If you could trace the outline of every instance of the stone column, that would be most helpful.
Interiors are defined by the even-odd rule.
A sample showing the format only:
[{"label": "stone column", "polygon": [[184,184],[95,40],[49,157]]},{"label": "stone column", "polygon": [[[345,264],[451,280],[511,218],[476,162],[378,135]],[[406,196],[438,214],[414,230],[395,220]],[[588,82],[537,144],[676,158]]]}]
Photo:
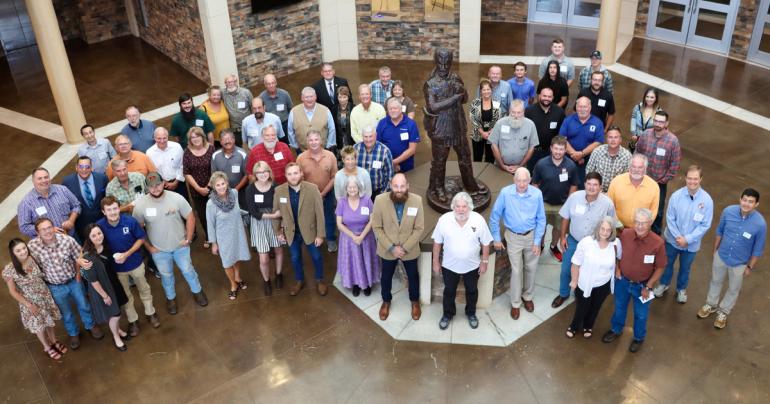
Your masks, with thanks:
[{"label": "stone column", "polygon": [[338,60],[358,60],[359,56],[358,51],[358,45],[355,1],[349,0],[319,0],[319,10],[322,48],[322,60],[325,62],[332,62]]},{"label": "stone column", "polygon": [[480,52],[480,37],[481,15],[481,0],[463,0],[458,2],[460,9],[459,34],[459,62],[464,63],[475,63],[479,62]]},{"label": "stone column", "polygon": [[198,4],[205,45],[211,84],[224,85],[224,77],[229,74],[238,74],[227,0],[198,0]]},{"label": "stone column", "polygon": [[603,56],[602,64],[609,65],[614,64],[616,60],[616,50],[621,8],[621,0],[603,0],[601,4],[600,17],[597,45],[597,49],[601,51]]},{"label": "stone column", "polygon": [[59,26],[53,5],[50,0],[25,0],[27,11],[33,27],[39,50],[61,122],[68,142],[73,143],[81,143],[80,127],[86,122],[72,72],[60,32]]}]

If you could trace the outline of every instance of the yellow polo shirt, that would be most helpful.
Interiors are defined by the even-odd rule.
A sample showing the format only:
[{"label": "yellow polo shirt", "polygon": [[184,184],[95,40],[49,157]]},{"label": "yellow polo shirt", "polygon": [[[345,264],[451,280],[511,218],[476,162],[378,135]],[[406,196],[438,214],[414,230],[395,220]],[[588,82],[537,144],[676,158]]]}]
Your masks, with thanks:
[{"label": "yellow polo shirt", "polygon": [[617,176],[611,181],[607,194],[609,198],[613,201],[618,219],[620,220],[624,227],[633,227],[634,215],[635,210],[639,208],[648,208],[652,213],[653,220],[656,217],[659,203],[659,186],[653,179],[645,175],[641,184],[636,188],[631,182],[629,173],[624,173]]}]

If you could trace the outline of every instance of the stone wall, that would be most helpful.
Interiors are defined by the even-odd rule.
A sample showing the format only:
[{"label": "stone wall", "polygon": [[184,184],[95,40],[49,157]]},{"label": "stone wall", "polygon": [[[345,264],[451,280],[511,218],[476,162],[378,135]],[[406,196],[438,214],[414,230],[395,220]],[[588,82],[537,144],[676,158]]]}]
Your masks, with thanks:
[{"label": "stone wall", "polygon": [[372,22],[371,15],[371,0],[356,0],[357,29],[359,45],[359,59],[431,59],[435,47],[447,47],[455,50],[459,49],[459,0],[455,1],[454,22],[450,23],[429,23],[425,21],[424,1],[418,0],[401,0],[401,17],[399,22]]},{"label": "stone wall", "polygon": [[241,84],[250,86],[260,83],[264,74],[270,72],[280,77],[321,64],[322,55],[319,4],[317,0],[307,0],[282,8],[258,14],[251,14],[251,0],[228,0],[228,4],[235,52]]},{"label": "stone wall", "polygon": [[646,35],[647,26],[649,9],[650,4],[650,0],[639,0],[637,6],[637,16],[635,28],[634,33],[635,36],[645,37]]},{"label": "stone wall", "polygon": [[482,0],[481,8],[481,21],[500,22],[526,22],[528,18],[528,12],[529,0]]},{"label": "stone wall", "polygon": [[124,1],[114,0],[78,0],[78,9],[80,16],[80,24],[83,40],[90,44],[95,43],[129,34],[128,20]]},{"label": "stone wall", "polygon": [[729,53],[729,56],[744,60],[746,59],[756,21],[761,0],[741,0],[737,16],[733,35]]},{"label": "stone wall", "polygon": [[[201,80],[208,83],[209,79],[208,65],[199,11],[196,0],[148,0],[144,2],[147,19],[147,28],[142,22],[140,17],[137,18],[140,36],[145,41],[180,65]],[[140,10],[136,10],[138,15]]]},{"label": "stone wall", "polygon": [[83,37],[82,36],[78,6],[78,0],[54,0],[53,3],[57,17],[62,38],[66,41],[66,40]]}]

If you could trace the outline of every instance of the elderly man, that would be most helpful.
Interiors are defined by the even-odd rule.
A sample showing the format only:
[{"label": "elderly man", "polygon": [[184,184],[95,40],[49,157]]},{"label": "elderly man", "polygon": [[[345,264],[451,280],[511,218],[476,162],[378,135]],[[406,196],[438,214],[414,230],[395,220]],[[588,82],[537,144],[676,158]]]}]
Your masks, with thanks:
[{"label": "elderly man", "polygon": [[390,68],[387,66],[383,66],[379,68],[378,74],[379,78],[373,81],[369,84],[371,91],[371,97],[373,101],[381,105],[384,105],[387,99],[391,97],[394,83],[392,79],[392,74]]},{"label": "elderly man", "polygon": [[154,143],[154,132],[156,128],[152,121],[141,119],[141,112],[137,106],[131,105],[125,110],[125,116],[127,120],[127,124],[121,129],[121,134],[125,135],[131,140],[133,149],[145,153]]},{"label": "elderly man", "polygon": [[308,132],[312,130],[318,131],[321,135],[322,141],[326,149],[332,149],[336,147],[336,130],[333,118],[329,108],[316,102],[316,91],[310,87],[304,87],[301,92],[302,104],[298,105],[291,109],[288,120],[288,130],[289,143],[298,153],[307,149],[306,137]]},{"label": "elderly man", "polygon": [[538,76],[542,78],[546,75],[546,70],[548,63],[552,60],[558,61],[560,68],[560,74],[567,82],[568,86],[570,86],[574,80],[575,70],[573,61],[565,55],[565,47],[564,42],[561,38],[556,38],[552,41],[551,48],[551,55],[544,58],[539,67]]},{"label": "elderly man", "polygon": [[158,172],[164,180],[164,188],[181,195],[186,199],[188,196],[182,165],[184,152],[181,147],[177,142],[169,141],[169,135],[167,129],[160,127],[154,131],[155,144],[147,150],[147,155],[156,167]]},{"label": "elderly man", "polygon": [[525,167],[533,155],[535,146],[539,145],[539,137],[534,122],[524,116],[524,103],[520,100],[514,100],[511,104],[509,116],[499,119],[493,128],[488,140],[492,147],[492,151],[495,158],[495,163],[498,168],[512,175],[520,167]]},{"label": "elderly man", "polygon": [[33,189],[24,196],[17,209],[17,220],[21,233],[31,238],[35,237],[37,233],[35,227],[36,220],[42,217],[49,218],[58,233],[74,236],[76,221],[81,211],[81,206],[76,197],[68,188],[62,185],[51,184],[49,171],[41,166],[32,171]]},{"label": "elderly man", "polygon": [[403,113],[402,104],[397,98],[389,98],[386,105],[388,116],[378,123],[376,128],[377,140],[386,146],[390,151],[393,158],[392,162],[395,172],[408,172],[414,168],[414,156],[416,152],[417,144],[421,141],[420,137],[419,130],[415,121],[411,119]]},{"label": "elderly man", "polygon": [[318,98],[318,102],[322,105],[330,109],[337,103],[336,96],[338,88],[342,86],[348,86],[348,81],[344,78],[335,75],[335,71],[333,65],[327,62],[322,64],[321,69],[321,78],[316,82],[312,86]]},{"label": "elderly man", "polygon": [[130,139],[124,135],[118,135],[115,140],[115,146],[117,153],[108,166],[106,172],[107,177],[111,180],[114,176],[112,169],[112,161],[121,160],[127,163],[127,168],[129,172],[137,172],[146,175],[150,172],[157,171],[157,169],[151,160],[147,156],[145,153],[136,150],[132,150],[132,144]]},{"label": "elderly man", "polygon": [[322,200],[317,186],[309,182],[302,180],[302,172],[299,164],[292,162],[287,165],[285,169],[286,182],[275,189],[274,206],[274,211],[280,211],[281,215],[279,220],[273,220],[273,226],[276,236],[281,242],[289,244],[292,266],[294,271],[296,283],[291,287],[289,292],[291,296],[296,296],[304,286],[305,277],[302,256],[302,246],[304,245],[310,254],[314,266],[317,292],[324,297],[328,291],[328,287],[324,281],[323,261],[319,247],[323,244],[324,232],[324,212]]},{"label": "elderly man", "polygon": [[72,310],[72,301],[74,301],[80,316],[81,321],[95,339],[100,339],[105,335],[94,322],[82,282],[80,280],[78,260],[81,250],[77,242],[71,237],[58,231],[51,219],[47,217],[40,217],[34,222],[35,237],[28,243],[30,253],[39,265],[48,288],[56,304],[61,312],[65,329],[69,337],[69,345],[74,350],[79,348],[80,344],[79,335],[80,331]]},{"label": "elderly man", "polygon": [[603,176],[595,172],[589,172],[586,177],[584,190],[574,192],[569,196],[559,212],[561,218],[560,245],[564,252],[561,266],[559,294],[554,299],[551,305],[552,308],[558,308],[569,298],[570,290],[572,258],[576,251],[578,242],[591,234],[605,216],[615,217],[615,208],[610,198],[601,193]]},{"label": "elderly man", "polygon": [[601,120],[605,128],[611,126],[614,121],[615,107],[614,97],[609,91],[604,88],[605,77],[603,73],[597,71],[590,74],[590,87],[580,90],[578,97],[586,97],[590,99],[591,103],[591,114],[595,116]]},{"label": "elderly man", "polygon": [[362,138],[361,132],[364,127],[369,126],[376,127],[380,120],[386,117],[385,109],[382,105],[372,101],[371,88],[365,84],[361,84],[358,89],[359,93],[360,103],[354,107],[350,114],[351,137],[355,143],[361,142]]},{"label": "elderly man", "polygon": [[[495,65],[489,68],[488,77],[491,83],[492,91],[493,91],[492,96],[493,103],[495,107],[500,109],[501,113],[501,116],[505,116],[509,113],[511,104],[514,99],[511,87],[508,81],[502,80],[502,67]],[[480,97],[479,89],[477,89],[476,97]]]},{"label": "elderly man", "polygon": [[336,217],[335,213],[336,203],[336,199],[334,193],[334,182],[337,171],[337,160],[333,153],[322,148],[320,134],[316,131],[311,130],[307,135],[308,150],[300,154],[297,158],[297,162],[300,166],[303,176],[303,180],[314,184],[318,189],[323,200],[326,239],[328,252],[332,253],[337,251],[336,234]]},{"label": "elderly man", "polygon": [[630,227],[633,225],[634,213],[638,208],[647,208],[656,216],[659,203],[659,192],[658,185],[653,179],[646,175],[647,166],[648,162],[647,157],[641,154],[636,153],[632,156],[629,168],[629,172],[618,175],[612,181],[608,190],[607,195],[613,202],[617,212],[617,216],[619,220],[624,227]]},{"label": "elderly man", "polygon": [[413,320],[418,320],[421,316],[421,309],[419,299],[419,275],[417,265],[417,260],[421,252],[419,244],[424,228],[424,209],[421,197],[409,192],[409,184],[405,175],[400,172],[391,179],[390,192],[378,196],[375,200],[370,221],[377,241],[377,253],[382,261],[381,292],[383,301],[379,313],[379,317],[383,322],[388,318],[392,299],[391,289],[393,276],[398,262],[402,263],[408,277],[408,292],[411,303],[411,315]]},{"label": "elderly man", "polygon": [[535,276],[541,251],[540,242],[544,234],[546,225],[545,213],[542,192],[538,189],[530,185],[531,180],[529,172],[525,167],[519,167],[514,174],[514,184],[504,187],[495,201],[490,217],[490,228],[494,241],[495,250],[500,251],[504,248],[503,237],[505,238],[511,269],[510,287],[511,307],[510,315],[515,321],[519,318],[521,304],[530,313],[534,311],[534,304],[532,300],[534,296]]},{"label": "elderly man", "polygon": [[446,213],[440,217],[433,232],[432,237],[434,241],[432,254],[432,267],[436,275],[442,274],[444,283],[443,300],[443,314],[439,324],[440,329],[445,330],[456,313],[455,299],[457,287],[461,276],[464,282],[466,303],[465,312],[471,328],[476,329],[479,323],[476,313],[476,305],[478,297],[477,283],[480,275],[486,272],[489,261],[489,247],[493,240],[489,229],[484,218],[478,213],[473,211],[474,205],[471,196],[465,192],[458,192],[451,201],[452,212]]},{"label": "elderly man", "polygon": [[603,87],[611,94],[613,94],[614,86],[614,82],[610,73],[602,63],[602,53],[598,50],[594,50],[590,55],[590,65],[582,69],[579,75],[579,90],[583,90],[591,87],[592,73],[597,72],[603,73],[604,79]]},{"label": "elderly man", "polygon": [[386,145],[377,140],[375,130],[370,126],[363,128],[362,135],[363,140],[354,146],[358,156],[357,165],[367,170],[370,176],[372,187],[372,199],[385,192],[389,191],[389,187],[394,171],[391,152]]},{"label": "elderly man", "polygon": [[603,180],[603,192],[607,192],[610,184],[614,178],[620,174],[628,172],[631,159],[631,154],[629,150],[621,146],[622,136],[620,128],[614,125],[607,128],[605,133],[606,143],[598,147],[592,152],[586,167],[586,172],[596,172],[600,174]]},{"label": "elderly man", "polygon": [[[263,100],[265,111],[278,116],[281,122],[283,133],[288,133],[288,121],[289,111],[294,107],[290,94],[285,90],[278,87],[278,83],[276,77],[272,74],[267,73],[262,80],[266,89],[259,94],[259,98]],[[282,136],[280,140],[288,144],[288,137]]]},{"label": "elderly man", "polygon": [[184,93],[178,97],[178,103],[180,108],[180,112],[173,116],[170,131],[170,135],[176,138],[181,147],[186,150],[188,141],[187,134],[191,127],[201,127],[206,134],[209,143],[214,145],[214,133],[215,127],[211,120],[205,111],[195,108],[192,97],[189,93]]},{"label": "elderly man", "polygon": [[145,182],[145,176],[137,172],[129,172],[125,161],[121,160],[113,160],[111,166],[115,173],[115,177],[109,182],[106,188],[106,196],[114,197],[119,204],[121,213],[131,213],[136,199],[146,193]]},{"label": "elderly man", "polygon": [[[251,105],[252,114],[245,117],[242,122],[242,144],[246,146],[250,150],[263,141],[261,134],[263,129],[267,126],[271,126],[275,129],[277,134],[280,139],[286,139],[286,137],[281,120],[278,116],[265,110],[265,105],[263,99],[258,97],[253,99]],[[284,143],[288,143],[287,139]]]},{"label": "elderly man", "polygon": [[222,98],[229,117],[229,126],[235,136],[236,146],[241,147],[242,122],[250,113],[249,108],[252,104],[253,95],[249,89],[244,87],[239,87],[239,81],[236,75],[230,74],[224,78],[225,89],[222,93]]},{"label": "elderly man", "polygon": [[635,353],[640,349],[646,336],[646,324],[650,305],[649,301],[654,297],[653,287],[662,275],[667,260],[663,239],[650,231],[652,222],[654,216],[650,210],[645,208],[640,208],[635,211],[634,218],[634,228],[625,228],[618,237],[621,245],[622,256],[616,267],[614,291],[615,297],[615,308],[611,321],[611,329],[604,334],[602,341],[606,343],[611,343],[620,336],[625,325],[629,300],[633,303],[633,340],[629,347],[630,352]]},{"label": "elderly man", "polygon": [[238,193],[240,206],[246,207],[245,194],[245,189],[248,184],[248,172],[246,171],[248,155],[245,151],[235,145],[235,134],[229,129],[223,129],[220,135],[220,141],[222,148],[213,153],[211,163],[211,172],[221,171],[227,175],[230,188],[235,189]]},{"label": "elderly man", "polygon": [[[705,305],[701,307],[697,314],[699,318],[706,318],[715,312],[718,312],[713,326],[720,330],[726,326],[728,316],[736,303],[743,282],[743,278],[749,276],[755,268],[757,261],[763,254],[767,230],[767,224],[761,213],[756,210],[759,204],[760,193],[751,188],[747,188],[742,192],[739,204],[727,206],[722,212],[716,232],[711,279]],[[728,280],[728,288],[720,302],[720,296],[726,276]]]},{"label": "elderly man", "polygon": [[577,113],[569,116],[565,119],[560,129],[559,134],[566,137],[568,141],[567,150],[567,154],[578,166],[579,183],[581,188],[585,180],[586,166],[593,150],[599,146],[604,142],[604,125],[602,121],[591,113],[591,100],[586,97],[581,97],[577,99],[575,108]]},{"label": "elderly man", "polygon": [[527,168],[531,171],[539,160],[549,155],[550,151],[551,140],[558,135],[562,124],[565,118],[565,111],[558,105],[553,103],[553,90],[549,87],[542,87],[538,95],[538,102],[529,106],[525,110],[525,117],[531,120],[535,125],[538,137],[539,143],[535,148],[532,157],[528,160]]},{"label": "elderly man", "polygon": [[287,144],[277,141],[276,128],[272,126],[267,126],[262,129],[262,136],[263,142],[255,146],[249,154],[246,166],[246,172],[251,183],[257,180],[253,174],[253,167],[259,161],[265,161],[271,168],[273,175],[273,180],[277,186],[286,182],[285,169],[288,164],[295,161],[294,155]]},{"label": "elderly man", "polygon": [[84,124],[80,130],[81,134],[87,142],[79,146],[78,151],[78,156],[86,156],[91,159],[93,171],[103,174],[105,173],[110,160],[116,155],[116,151],[107,139],[103,138],[97,138],[93,126],[89,124]]},{"label": "elderly man", "polygon": [[93,172],[91,160],[88,156],[82,156],[78,158],[76,165],[76,172],[68,175],[63,178],[62,183],[77,199],[80,204],[81,210],[75,222],[76,233],[80,240],[86,240],[87,236],[84,232],[87,225],[93,223],[102,217],[100,206],[100,201],[105,195],[108,179],[104,174]]}]

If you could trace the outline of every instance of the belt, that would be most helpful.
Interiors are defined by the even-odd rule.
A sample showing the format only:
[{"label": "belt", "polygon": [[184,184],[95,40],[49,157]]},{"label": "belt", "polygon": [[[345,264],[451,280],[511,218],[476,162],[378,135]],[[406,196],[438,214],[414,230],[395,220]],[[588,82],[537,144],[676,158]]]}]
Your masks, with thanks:
[{"label": "belt", "polygon": [[509,229],[506,229],[510,232],[516,235],[523,236],[525,236],[529,234],[534,230],[532,229],[530,229],[525,232],[521,233],[513,231]]},{"label": "belt", "polygon": [[634,281],[624,276],[623,276],[629,283],[634,284],[639,284],[646,285],[649,280],[649,278],[645,280],[641,281]]}]

